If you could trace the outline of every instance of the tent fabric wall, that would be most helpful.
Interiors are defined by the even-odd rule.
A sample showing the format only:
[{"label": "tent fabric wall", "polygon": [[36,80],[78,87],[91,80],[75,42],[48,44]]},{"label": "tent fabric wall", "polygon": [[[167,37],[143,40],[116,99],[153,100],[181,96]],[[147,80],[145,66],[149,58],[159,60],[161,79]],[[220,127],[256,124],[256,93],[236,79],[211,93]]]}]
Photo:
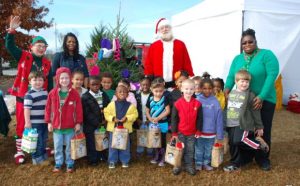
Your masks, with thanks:
[{"label": "tent fabric wall", "polygon": [[256,33],[259,48],[264,48],[271,49],[279,59],[283,81],[284,97],[283,102],[286,103],[290,93],[295,92],[300,92],[300,88],[298,85],[300,81],[300,72],[295,71],[300,69],[300,0],[238,0],[206,0],[201,3],[183,12],[173,16],[172,20],[174,35],[185,42],[189,51],[195,75],[200,75],[206,70],[214,77],[226,78],[232,60],[240,51],[240,38],[242,31],[248,28],[253,28]]}]

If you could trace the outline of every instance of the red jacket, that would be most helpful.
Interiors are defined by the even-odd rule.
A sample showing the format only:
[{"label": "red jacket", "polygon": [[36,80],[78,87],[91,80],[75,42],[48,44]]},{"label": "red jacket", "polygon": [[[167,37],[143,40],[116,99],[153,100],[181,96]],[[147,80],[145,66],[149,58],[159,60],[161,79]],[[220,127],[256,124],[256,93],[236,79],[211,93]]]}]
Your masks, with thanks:
[{"label": "red jacket", "polygon": [[[163,77],[163,43],[160,39],[151,44],[148,53],[145,63],[144,74],[147,75],[152,75],[156,77]],[[189,76],[194,76],[193,70],[190,58],[187,49],[185,45],[182,41],[176,39],[172,42],[174,42],[173,51],[173,72],[172,76],[174,81],[174,75],[177,71],[182,70],[184,70],[188,72]]]},{"label": "red jacket", "polygon": [[171,120],[172,126],[172,132],[174,136],[176,136],[178,132],[186,136],[193,135],[200,132],[202,128],[203,123],[203,119],[202,106],[200,102],[194,98],[192,97],[190,101],[191,102],[188,102],[182,97],[176,101],[172,109],[172,116]]},{"label": "red jacket", "polygon": [[58,83],[60,74],[64,72],[69,74],[69,75],[71,79],[70,71],[68,68],[62,67],[57,70],[56,74],[57,86],[55,89],[51,90],[49,94],[48,93],[48,97],[45,110],[45,122],[48,123],[52,123],[54,129],[63,129],[74,128],[76,124],[82,124],[83,120],[83,114],[81,100],[79,93],[74,89],[69,87],[69,91],[64,103],[64,104],[61,109],[60,106],[60,99],[59,92],[60,88]]},{"label": "red jacket", "polygon": [[[28,78],[30,71],[31,73],[31,69],[33,62],[33,57],[31,53],[23,50],[22,53],[21,57],[18,63],[17,71],[17,75],[13,85],[11,94],[15,96],[22,97],[24,97],[26,93],[28,90],[28,85],[29,83]],[[51,63],[47,58],[43,57],[42,60],[42,70],[46,79],[44,83],[44,90],[47,90],[48,86],[48,75],[51,69]]]}]

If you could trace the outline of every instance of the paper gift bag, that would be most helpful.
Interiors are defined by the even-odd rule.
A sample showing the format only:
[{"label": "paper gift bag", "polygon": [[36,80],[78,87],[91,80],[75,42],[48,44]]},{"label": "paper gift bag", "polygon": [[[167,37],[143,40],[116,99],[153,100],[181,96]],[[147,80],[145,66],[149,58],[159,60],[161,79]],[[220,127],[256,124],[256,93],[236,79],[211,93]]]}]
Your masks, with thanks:
[{"label": "paper gift bag", "polygon": [[84,134],[82,133],[78,134],[75,134],[73,138],[71,140],[71,158],[74,160],[84,157],[87,155],[86,143],[86,139]]},{"label": "paper gift bag", "polygon": [[26,152],[28,153],[32,153],[36,152],[38,136],[37,129],[33,128],[26,128],[23,133],[23,135],[21,145],[21,149]]},{"label": "paper gift bag", "polygon": [[102,151],[106,149],[108,149],[109,143],[108,137],[107,136],[105,132],[104,130],[104,132],[97,130],[96,130],[94,134],[95,136],[95,143],[96,151]]},{"label": "paper gift bag", "polygon": [[[170,164],[174,166],[175,167],[180,167],[181,165],[182,158],[183,154],[183,150],[184,148],[182,144],[182,142],[177,142],[173,144],[172,143],[168,143],[167,146],[165,156],[165,161]],[[181,143],[181,146],[177,145],[177,143]]]},{"label": "paper gift bag", "polygon": [[224,152],[223,145],[218,143],[214,144],[212,151],[211,166],[214,167],[219,167],[223,161]]},{"label": "paper gift bag", "polygon": [[147,147],[150,148],[161,148],[161,132],[159,128],[150,128],[148,132],[147,139]]},{"label": "paper gift bag", "polygon": [[137,130],[137,146],[143,147],[147,147],[147,140],[148,130],[146,129],[139,129],[141,130]]},{"label": "paper gift bag", "polygon": [[128,134],[128,129],[124,128],[120,128],[116,127],[113,132],[112,139],[112,148],[118,149],[121,150],[126,150],[127,146],[128,137],[129,133]]}]

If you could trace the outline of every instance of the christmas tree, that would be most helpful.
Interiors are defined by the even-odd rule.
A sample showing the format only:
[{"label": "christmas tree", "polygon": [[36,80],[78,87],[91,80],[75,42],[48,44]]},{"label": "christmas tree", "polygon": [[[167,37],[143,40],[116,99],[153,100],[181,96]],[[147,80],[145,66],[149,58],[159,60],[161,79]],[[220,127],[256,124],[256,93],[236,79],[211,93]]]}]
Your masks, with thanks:
[{"label": "christmas tree", "polygon": [[[140,67],[140,63],[135,59],[136,51],[133,45],[134,41],[128,34],[126,30],[126,26],[123,26],[124,20],[120,18],[120,8],[117,17],[116,27],[109,25],[108,27],[102,24],[95,28],[95,29],[91,35],[91,45],[87,45],[87,57],[93,57],[97,59],[96,63],[99,67],[101,72],[109,72],[113,75],[114,81],[113,87],[115,87],[118,81],[123,78],[128,78],[129,81],[134,82],[138,82],[142,75],[142,71]],[[106,58],[99,57],[101,52],[103,53],[103,49],[100,43],[105,39],[113,43],[118,39],[120,47],[117,45],[115,49],[108,48],[108,50],[113,51],[112,55],[110,57]]]}]

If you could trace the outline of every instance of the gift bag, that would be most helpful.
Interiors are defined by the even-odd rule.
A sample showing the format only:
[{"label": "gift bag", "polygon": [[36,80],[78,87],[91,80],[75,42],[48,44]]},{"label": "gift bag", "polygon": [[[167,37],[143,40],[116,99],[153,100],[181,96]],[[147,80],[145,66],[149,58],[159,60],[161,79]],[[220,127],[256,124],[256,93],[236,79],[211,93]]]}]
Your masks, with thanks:
[{"label": "gift bag", "polygon": [[26,152],[28,153],[32,153],[36,152],[38,136],[37,129],[35,128],[25,128],[25,131],[24,129],[21,145],[21,149]]},{"label": "gift bag", "polygon": [[113,132],[112,139],[112,148],[118,149],[121,150],[126,150],[127,146],[128,137],[129,137],[128,129],[124,128],[120,128],[116,127]]},{"label": "gift bag", "polygon": [[137,146],[143,147],[147,147],[147,140],[148,130],[146,129],[141,129],[137,130]]},{"label": "gift bag", "polygon": [[212,151],[211,166],[214,167],[219,167],[223,161],[224,152],[223,145],[218,143],[215,143],[213,147]]},{"label": "gift bag", "polygon": [[161,132],[159,128],[151,128],[148,130],[147,139],[147,147],[150,148],[161,148]]},{"label": "gift bag", "polygon": [[107,137],[105,128],[104,127],[100,127],[102,128],[95,130],[94,134],[95,136],[95,143],[96,151],[102,151],[106,149],[108,149],[109,143],[108,137]]},{"label": "gift bag", "polygon": [[78,134],[75,134],[73,138],[71,140],[71,159],[75,160],[86,156],[87,154],[86,143],[86,139],[84,134],[82,133]]},{"label": "gift bag", "polygon": [[174,166],[175,167],[180,167],[181,165],[181,161],[182,159],[184,146],[182,142],[173,140],[173,142],[167,144],[167,146],[165,156],[165,161],[170,164]]}]

